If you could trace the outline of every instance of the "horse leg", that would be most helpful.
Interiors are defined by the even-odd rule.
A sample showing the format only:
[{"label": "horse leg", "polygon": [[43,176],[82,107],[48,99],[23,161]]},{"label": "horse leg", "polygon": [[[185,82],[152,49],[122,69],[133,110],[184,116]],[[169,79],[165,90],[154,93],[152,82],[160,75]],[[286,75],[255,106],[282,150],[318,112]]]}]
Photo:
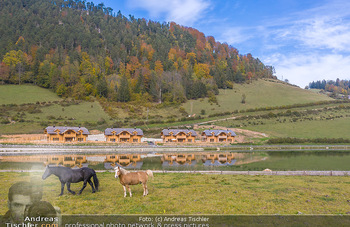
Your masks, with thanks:
[{"label": "horse leg", "polygon": [[[129,185],[126,185],[127,190],[128,189],[130,196],[131,198],[132,196],[131,190],[129,186]],[[125,194],[126,196],[126,193]]]},{"label": "horse leg", "polygon": [[70,189],[70,183],[69,182],[65,183],[67,184],[67,190],[74,195],[77,194],[75,192]]},{"label": "horse leg", "polygon": [[61,196],[63,195],[65,183],[63,182],[61,182],[61,193],[58,195]]},{"label": "horse leg", "polygon": [[81,194],[85,187],[86,187],[87,183],[87,181],[85,179],[84,182],[83,186],[79,192],[78,194]]},{"label": "horse leg", "polygon": [[124,197],[126,197],[126,188],[127,187],[123,186],[124,192]]},{"label": "horse leg", "polygon": [[92,193],[95,193],[96,191],[93,184],[91,180],[90,179],[86,182],[88,182],[92,188]]},{"label": "horse leg", "polygon": [[142,183],[143,185],[144,191],[143,196],[144,196],[148,195],[148,191],[146,183]]}]

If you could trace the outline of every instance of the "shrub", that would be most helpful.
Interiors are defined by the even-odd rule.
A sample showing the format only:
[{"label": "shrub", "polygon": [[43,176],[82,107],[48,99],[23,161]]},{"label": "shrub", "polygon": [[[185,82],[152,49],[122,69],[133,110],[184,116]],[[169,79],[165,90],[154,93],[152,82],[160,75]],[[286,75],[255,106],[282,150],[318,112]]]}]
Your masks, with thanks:
[{"label": "shrub", "polygon": [[104,118],[101,118],[97,121],[97,125],[101,125],[106,123],[106,120]]},{"label": "shrub", "polygon": [[11,122],[6,118],[2,118],[1,120],[1,124],[8,124]]}]

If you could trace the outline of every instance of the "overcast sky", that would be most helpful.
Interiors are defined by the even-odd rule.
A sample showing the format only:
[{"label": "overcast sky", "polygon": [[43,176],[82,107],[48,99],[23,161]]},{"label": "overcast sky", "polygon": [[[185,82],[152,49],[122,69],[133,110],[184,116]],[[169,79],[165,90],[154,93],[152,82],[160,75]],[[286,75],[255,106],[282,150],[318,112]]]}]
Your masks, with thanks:
[{"label": "overcast sky", "polygon": [[350,1],[344,0],[219,0],[94,0],[95,4],[102,2],[108,7],[112,7],[114,12],[120,11],[125,16],[133,15],[137,18],[144,18],[162,22],[169,22],[173,21],[181,25],[196,28],[207,36],[214,36],[217,41],[224,42],[238,49],[241,54],[251,53],[255,58],[259,58],[264,64],[275,66],[276,76],[280,79],[288,79],[290,83],[295,84],[303,88],[310,82],[318,80],[350,79]]}]

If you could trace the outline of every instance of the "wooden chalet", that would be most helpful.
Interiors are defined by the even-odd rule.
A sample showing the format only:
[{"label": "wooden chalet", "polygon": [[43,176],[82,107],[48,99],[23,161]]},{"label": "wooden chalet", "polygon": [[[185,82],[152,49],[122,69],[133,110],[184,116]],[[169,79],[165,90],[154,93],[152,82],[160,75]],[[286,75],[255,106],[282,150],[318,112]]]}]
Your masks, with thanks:
[{"label": "wooden chalet", "polygon": [[90,134],[88,130],[84,127],[77,127],[57,126],[48,126],[44,131],[46,135],[49,142],[58,142],[62,143],[69,142],[86,142],[86,140],[89,134]]},{"label": "wooden chalet", "polygon": [[206,130],[201,133],[202,138],[202,141],[205,142],[215,143],[224,142],[230,143],[234,142],[236,134],[231,130]]},{"label": "wooden chalet", "polygon": [[183,143],[188,142],[190,143],[195,142],[195,137],[196,139],[197,134],[194,130],[182,129],[163,129],[161,133],[161,137],[163,140],[163,142],[176,142]]},{"label": "wooden chalet", "polygon": [[141,143],[141,139],[143,136],[143,132],[141,129],[137,128],[107,128],[104,133],[106,138],[106,141],[109,142],[129,143]]}]

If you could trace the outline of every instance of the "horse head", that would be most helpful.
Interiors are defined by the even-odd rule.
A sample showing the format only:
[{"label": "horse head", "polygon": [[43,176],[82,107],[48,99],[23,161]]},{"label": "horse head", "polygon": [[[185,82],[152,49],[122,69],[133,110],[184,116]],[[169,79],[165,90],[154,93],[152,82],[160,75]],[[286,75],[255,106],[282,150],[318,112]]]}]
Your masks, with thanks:
[{"label": "horse head", "polygon": [[114,168],[115,172],[115,178],[116,178],[120,177],[118,176],[121,175],[121,171],[119,166]]},{"label": "horse head", "polygon": [[50,167],[48,166],[50,165],[47,165],[44,173],[42,176],[43,181],[44,180],[52,174],[51,171]]}]

